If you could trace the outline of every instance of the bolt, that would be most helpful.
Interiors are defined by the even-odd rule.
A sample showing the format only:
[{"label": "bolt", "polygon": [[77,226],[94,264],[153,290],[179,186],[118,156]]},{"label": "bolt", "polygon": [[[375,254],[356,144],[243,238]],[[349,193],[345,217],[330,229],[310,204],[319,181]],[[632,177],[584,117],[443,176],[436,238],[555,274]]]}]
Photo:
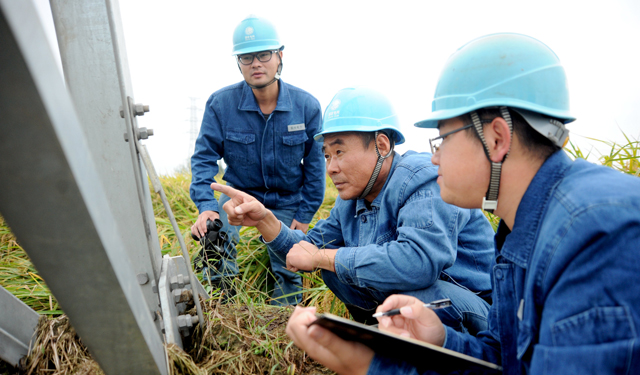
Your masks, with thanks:
[{"label": "bolt", "polygon": [[176,276],[171,277],[170,282],[170,290],[173,290],[179,288],[184,288],[184,286],[190,283],[190,280],[182,274],[179,274]]},{"label": "bolt", "polygon": [[148,129],[144,127],[140,128],[139,128],[137,132],[138,133],[137,137],[139,138],[137,139],[148,139],[148,137],[153,135],[154,134],[153,129]]},{"label": "bolt", "polygon": [[145,112],[149,112],[149,106],[138,103],[134,105],[134,115],[137,116],[143,116]]},{"label": "bolt", "polygon": [[176,307],[178,314],[183,314],[186,310],[186,302],[181,302],[176,304]]},{"label": "bolt", "polygon": [[187,337],[189,334],[189,330],[198,319],[196,315],[195,320],[194,322],[194,317],[190,315],[179,315],[176,319],[177,324],[180,332],[183,337]]},{"label": "bolt", "polygon": [[121,105],[119,108],[119,112],[122,119],[123,118],[125,117],[124,113],[123,108]]},{"label": "bolt", "polygon": [[149,278],[147,273],[141,273],[136,276],[137,278],[137,280],[140,285],[144,285],[149,282]]},{"label": "bolt", "polygon": [[174,297],[174,303],[176,303],[176,304],[180,302],[182,291],[182,289],[175,289],[171,291]]},{"label": "bolt", "polygon": [[155,280],[153,280],[151,281],[152,291],[154,293],[158,293],[158,288],[157,284]]},{"label": "bolt", "polygon": [[181,274],[177,275],[183,279],[183,283],[186,285],[190,284],[190,280],[189,277],[187,277]]},{"label": "bolt", "polygon": [[128,133],[125,132],[124,134],[124,138],[125,142],[128,142]]},{"label": "bolt", "polygon": [[187,324],[190,323],[190,319],[188,322],[185,315],[179,315],[176,319],[177,324],[179,328],[186,327],[187,327]]},{"label": "bolt", "polygon": [[179,289],[184,287],[184,283],[180,283],[181,280],[178,280],[178,276],[172,276],[170,279],[170,290],[172,291],[176,289]]},{"label": "bolt", "polygon": [[195,316],[191,316],[191,321],[193,325],[197,324],[199,321],[199,319],[197,315]]}]

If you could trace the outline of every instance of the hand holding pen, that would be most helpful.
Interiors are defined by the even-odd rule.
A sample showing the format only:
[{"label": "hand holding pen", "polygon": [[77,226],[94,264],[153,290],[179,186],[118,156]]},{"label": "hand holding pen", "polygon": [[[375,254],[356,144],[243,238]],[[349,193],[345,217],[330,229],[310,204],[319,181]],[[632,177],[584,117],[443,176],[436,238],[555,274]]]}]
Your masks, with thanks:
[{"label": "hand holding pen", "polygon": [[[439,309],[448,306],[452,306],[449,299],[433,301],[424,308],[424,302],[412,296],[396,294],[390,296],[378,307],[378,311],[385,314],[377,318],[379,322],[378,326],[380,330],[423,341],[440,346],[442,346],[446,337],[446,331],[438,315],[434,313],[433,309],[436,305]],[[398,313],[402,309],[402,314]]]},{"label": "hand holding pen", "polygon": [[[430,302],[422,305],[425,307],[433,310],[444,308],[451,306],[451,302],[449,298],[443,299]],[[394,309],[384,312],[380,312],[373,314],[374,318],[385,316],[392,316],[400,314],[400,308]]]}]

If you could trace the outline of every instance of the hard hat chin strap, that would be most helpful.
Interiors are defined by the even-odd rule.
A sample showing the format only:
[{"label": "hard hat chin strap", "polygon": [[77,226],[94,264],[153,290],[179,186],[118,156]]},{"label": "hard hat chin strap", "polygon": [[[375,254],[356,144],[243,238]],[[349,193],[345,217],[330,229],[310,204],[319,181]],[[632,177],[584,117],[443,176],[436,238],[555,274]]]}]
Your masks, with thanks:
[{"label": "hard hat chin strap", "polygon": [[[493,213],[496,208],[497,210],[502,164],[506,159],[511,148],[500,162],[492,162],[484,134],[482,122],[479,117],[478,113],[475,111],[470,114],[477,133],[480,138],[485,154],[491,165],[489,186],[485,197],[483,197],[482,205],[482,209],[488,212]],[[500,107],[501,117],[505,120],[508,125],[511,136],[513,133],[512,119],[507,107]]]},{"label": "hard hat chin strap", "polygon": [[379,151],[377,144],[378,131],[375,132],[374,140],[376,153],[378,157],[376,165],[368,183],[366,187],[362,193],[357,199],[363,199],[370,193],[373,186],[376,181],[381,170],[383,164],[385,160],[393,154],[394,148],[394,141],[390,138],[390,149],[386,156],[382,156]]}]

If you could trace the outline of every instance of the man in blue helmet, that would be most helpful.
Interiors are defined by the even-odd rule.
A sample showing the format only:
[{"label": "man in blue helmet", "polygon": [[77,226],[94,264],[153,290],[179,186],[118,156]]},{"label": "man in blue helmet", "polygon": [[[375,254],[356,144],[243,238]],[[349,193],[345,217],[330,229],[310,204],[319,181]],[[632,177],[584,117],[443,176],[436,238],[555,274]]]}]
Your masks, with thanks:
[{"label": "man in blue helmet", "polygon": [[307,234],[289,229],[281,223],[259,202],[248,195],[221,185],[212,186],[232,198],[223,208],[229,216],[229,223],[256,226],[272,251],[286,258],[288,269],[308,271],[321,269],[324,282],[348,308],[355,320],[372,323],[375,309],[389,295],[402,292],[426,301],[450,298],[454,306],[438,311],[444,322],[458,330],[475,333],[486,328],[491,285],[488,274],[493,252],[492,244],[493,230],[480,210],[461,209],[444,203],[439,197],[436,168],[430,162],[431,154],[410,151],[402,155],[393,152],[394,145],[404,143],[397,117],[390,103],[381,93],[365,88],[347,88],[337,93],[325,111],[322,131],[315,136],[318,143],[322,142],[327,172],[340,193],[328,219],[322,220]]},{"label": "man in blue helmet", "polygon": [[[244,80],[214,92],[207,102],[202,124],[191,161],[192,180],[190,194],[200,213],[191,230],[193,235],[200,238],[207,232],[207,222],[220,218],[228,235],[221,259],[209,260],[212,268],[205,268],[205,272],[216,285],[228,289],[228,283],[238,272],[235,246],[239,240],[238,228],[228,225],[225,213],[219,209],[229,198],[222,195],[219,203],[209,187],[218,171],[218,160],[223,158],[227,166],[223,177],[227,184],[244,190],[264,204],[288,227],[306,232],[313,217],[323,201],[325,185],[324,164],[320,147],[313,139],[321,124],[321,108],[319,102],[310,94],[281,80],[283,47],[273,25],[265,19],[249,16],[236,27],[233,37],[233,51]],[[299,291],[302,285],[300,276],[287,270],[284,261],[270,254],[271,266],[276,281],[272,295],[274,304],[285,305],[297,304],[300,298],[283,296]]]},{"label": "man in blue helmet", "polygon": [[[439,80],[430,117],[416,125],[420,127],[439,128],[440,136],[430,140],[442,198],[447,202],[463,207],[484,207],[502,218],[495,239],[495,264],[493,268],[493,303],[489,317],[489,329],[474,337],[457,332],[443,325],[437,315],[410,296],[392,295],[378,309],[382,311],[399,308],[402,315],[380,318],[380,327],[500,365],[504,374],[637,374],[640,363],[640,294],[634,285],[640,270],[640,179],[581,160],[571,161],[562,149],[568,134],[565,124],[574,120],[569,111],[569,97],[564,70],[557,56],[544,44],[532,38],[517,34],[492,34],[468,43],[451,56]],[[342,340],[328,331],[309,325],[314,319],[313,309],[297,309],[291,317],[287,331],[294,341],[311,356],[340,373],[419,374],[415,365],[385,356],[357,343]],[[421,363],[421,369],[430,367],[428,363]]]}]

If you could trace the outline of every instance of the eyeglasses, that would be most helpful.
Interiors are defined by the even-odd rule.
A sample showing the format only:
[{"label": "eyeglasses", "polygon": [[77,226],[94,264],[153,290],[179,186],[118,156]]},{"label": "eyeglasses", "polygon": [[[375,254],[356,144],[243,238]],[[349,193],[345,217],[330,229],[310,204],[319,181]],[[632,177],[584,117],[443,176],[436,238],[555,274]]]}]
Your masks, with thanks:
[{"label": "eyeglasses", "polygon": [[239,62],[245,65],[251,65],[256,57],[260,62],[267,62],[271,60],[273,54],[278,52],[278,50],[272,50],[270,51],[263,51],[259,52],[240,55],[237,56]]},{"label": "eyeglasses", "polygon": [[469,124],[467,125],[452,131],[446,133],[438,137],[429,140],[430,145],[432,154],[434,154],[439,150],[440,146],[444,139],[445,138],[450,135],[460,131],[465,130],[475,125]]}]

